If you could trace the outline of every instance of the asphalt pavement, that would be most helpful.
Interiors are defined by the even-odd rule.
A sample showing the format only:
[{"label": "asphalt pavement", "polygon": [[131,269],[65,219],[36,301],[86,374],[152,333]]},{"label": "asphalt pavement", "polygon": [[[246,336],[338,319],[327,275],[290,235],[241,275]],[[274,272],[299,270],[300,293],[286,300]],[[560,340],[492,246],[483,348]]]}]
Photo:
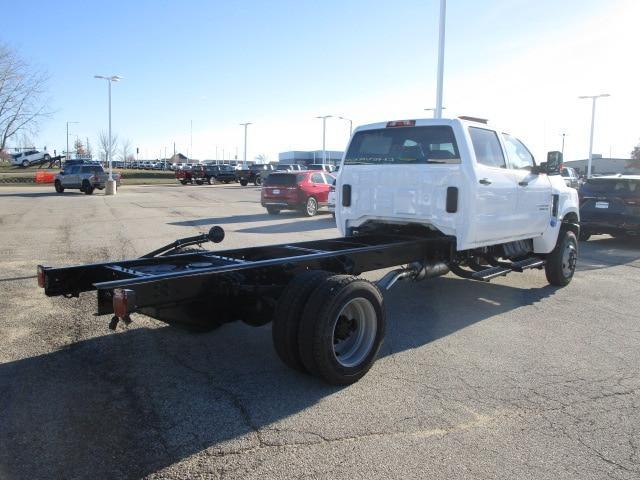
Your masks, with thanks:
[{"label": "asphalt pavement", "polygon": [[[222,225],[228,234],[220,249],[339,236],[329,213],[307,219],[293,212],[270,217],[259,204],[259,188],[235,185],[193,186],[124,186],[116,197],[68,192],[55,194],[52,187],[0,187],[0,479],[80,478],[256,479],[260,478],[439,479],[640,479],[640,240],[597,236],[582,244],[578,270],[572,283],[563,290],[548,286],[543,273],[536,270],[483,283],[447,276],[423,282],[399,285],[384,295],[388,317],[387,337],[376,365],[360,382],[346,388],[333,387],[284,367],[272,349],[270,325],[257,328],[234,322],[207,334],[191,334],[138,314],[129,328],[108,331],[108,317],[95,317],[95,294],[82,294],[79,299],[47,298],[35,283],[36,264],[59,266],[136,257],[180,237],[207,231],[213,225]],[[365,276],[375,281],[383,272],[373,272]]]}]

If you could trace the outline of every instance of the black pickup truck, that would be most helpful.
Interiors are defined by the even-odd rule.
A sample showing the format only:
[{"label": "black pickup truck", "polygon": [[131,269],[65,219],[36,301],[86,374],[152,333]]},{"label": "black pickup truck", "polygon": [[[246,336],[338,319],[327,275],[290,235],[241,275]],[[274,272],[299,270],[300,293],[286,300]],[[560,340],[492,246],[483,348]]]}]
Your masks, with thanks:
[{"label": "black pickup truck", "polygon": [[196,165],[189,169],[177,170],[176,173],[176,177],[184,186],[188,183],[194,183],[201,185],[204,183],[213,184],[215,181],[227,184],[236,181],[236,177],[234,169],[227,165]]},{"label": "black pickup truck", "polygon": [[275,166],[268,164],[262,164],[258,165],[253,165],[248,169],[244,169],[236,171],[236,179],[240,182],[241,186],[246,186],[250,183],[252,183],[256,186],[261,185],[263,180],[268,174],[276,169]]}]

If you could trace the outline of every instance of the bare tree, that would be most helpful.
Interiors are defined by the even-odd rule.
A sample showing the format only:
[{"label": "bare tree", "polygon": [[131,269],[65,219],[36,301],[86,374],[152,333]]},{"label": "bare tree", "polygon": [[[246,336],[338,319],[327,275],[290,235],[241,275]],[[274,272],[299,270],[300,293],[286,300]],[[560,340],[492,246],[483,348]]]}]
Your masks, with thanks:
[{"label": "bare tree", "polygon": [[109,155],[112,160],[117,149],[118,139],[117,134],[112,133],[111,138],[111,149],[109,149],[109,136],[108,132],[102,131],[98,134],[99,151],[98,153],[100,161],[107,161]]},{"label": "bare tree", "polygon": [[259,164],[265,164],[269,163],[269,159],[267,155],[265,154],[260,154],[255,157],[255,161]]},{"label": "bare tree", "polygon": [[131,153],[131,146],[132,144],[130,139],[122,139],[120,143],[120,153],[119,158],[124,162],[126,162],[128,158]]},{"label": "bare tree", "polygon": [[635,169],[640,169],[640,142],[639,144],[635,146],[630,155],[631,157],[629,161],[627,163],[627,167]]},{"label": "bare tree", "polygon": [[84,146],[82,142],[78,137],[74,143],[74,148],[76,152],[76,155],[83,156],[87,153]]},{"label": "bare tree", "polygon": [[0,44],[0,150],[4,149],[9,139],[20,132],[35,133],[41,120],[50,115],[47,109],[47,101],[43,98],[47,88],[48,76],[45,72],[38,71],[19,57],[17,53],[5,44]]}]

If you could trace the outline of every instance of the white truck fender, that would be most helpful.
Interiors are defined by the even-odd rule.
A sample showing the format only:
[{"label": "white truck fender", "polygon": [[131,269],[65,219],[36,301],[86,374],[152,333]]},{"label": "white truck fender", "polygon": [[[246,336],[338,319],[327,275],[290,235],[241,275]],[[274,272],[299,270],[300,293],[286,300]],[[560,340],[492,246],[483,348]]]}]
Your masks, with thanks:
[{"label": "white truck fender", "polygon": [[[563,223],[571,225],[571,229],[575,229],[575,225],[579,225],[579,201],[577,191],[571,188],[565,188],[553,191],[553,196],[558,198],[553,200],[552,210],[550,220],[547,229],[542,236],[533,239],[534,252],[544,254],[549,253],[555,248],[561,229]],[[576,236],[580,232],[575,232]]]}]

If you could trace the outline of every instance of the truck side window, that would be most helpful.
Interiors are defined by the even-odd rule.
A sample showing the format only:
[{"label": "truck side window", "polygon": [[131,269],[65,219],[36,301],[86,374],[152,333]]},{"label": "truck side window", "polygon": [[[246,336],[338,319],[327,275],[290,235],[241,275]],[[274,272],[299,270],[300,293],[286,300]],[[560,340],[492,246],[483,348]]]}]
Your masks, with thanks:
[{"label": "truck side window", "polygon": [[535,163],[533,155],[529,151],[524,144],[514,137],[503,132],[503,137],[505,142],[505,146],[510,168],[515,169],[522,169],[531,170]]},{"label": "truck side window", "polygon": [[493,167],[506,168],[505,159],[496,133],[490,130],[474,127],[469,127],[469,131],[476,157],[477,162],[481,164]]},{"label": "truck side window", "polygon": [[311,176],[311,182],[313,183],[320,184],[325,183],[323,179],[322,174],[318,173],[316,173]]}]

